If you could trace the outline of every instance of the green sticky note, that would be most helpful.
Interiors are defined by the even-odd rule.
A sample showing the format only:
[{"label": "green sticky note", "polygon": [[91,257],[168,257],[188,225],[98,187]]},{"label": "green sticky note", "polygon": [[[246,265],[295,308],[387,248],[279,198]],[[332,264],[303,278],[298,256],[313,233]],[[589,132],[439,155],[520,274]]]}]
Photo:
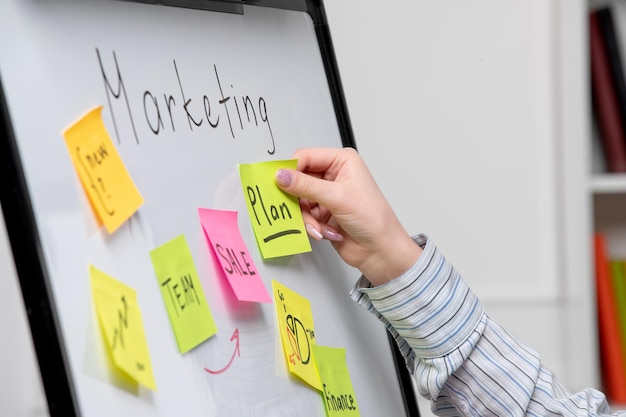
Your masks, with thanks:
[{"label": "green sticky note", "polygon": [[346,353],[345,349],[316,345],[312,345],[316,366],[322,386],[322,395],[327,413],[327,417],[344,416],[360,416],[355,395],[346,362]]},{"label": "green sticky note", "polygon": [[217,330],[203,291],[193,260],[192,256],[184,236],[180,235],[150,252],[153,265],[162,295],[180,352],[184,354],[215,334]]},{"label": "green sticky note", "polygon": [[311,245],[305,230],[301,210],[297,198],[282,191],[275,182],[275,174],[279,168],[296,168],[297,160],[282,160],[250,164],[239,164],[239,171],[244,195],[250,219],[261,255],[266,259],[307,252],[311,251]]}]

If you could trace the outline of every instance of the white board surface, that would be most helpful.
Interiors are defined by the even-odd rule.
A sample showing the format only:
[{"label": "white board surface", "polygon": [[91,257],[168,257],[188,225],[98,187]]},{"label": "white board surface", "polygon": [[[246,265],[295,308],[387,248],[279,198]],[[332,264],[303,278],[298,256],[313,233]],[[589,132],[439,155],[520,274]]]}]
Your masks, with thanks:
[{"label": "white board surface", "polygon": [[[311,18],[306,13],[250,6],[240,15],[116,1],[32,1],[4,0],[0,10],[0,76],[39,235],[41,251],[68,364],[68,376],[75,391],[78,413],[83,416],[325,416],[321,395],[287,374],[272,304],[225,303],[224,288],[210,258],[196,211],[199,207],[238,211],[240,230],[269,292],[274,278],[311,301],[317,344],[346,348],[348,366],[362,416],[406,415],[386,333],[381,324],[349,299],[348,293],[359,272],[345,266],[326,242],[312,242],[313,252],[264,262],[254,240],[237,171],[237,164],[290,158],[296,148],[308,146],[343,146]],[[103,106],[103,120],[129,172],[145,200],[138,212],[112,235],[97,227],[63,139],[62,131],[95,106]],[[92,300],[87,267],[89,263],[137,290],[158,390],[132,390],[110,372]],[[178,352],[148,252],[181,234],[186,236],[218,329],[218,334],[185,355]],[[231,336],[236,328],[240,335],[240,352],[226,372],[211,376],[203,368],[224,366],[233,355]],[[250,97],[257,113],[257,123],[248,120],[242,106],[243,97]]]}]

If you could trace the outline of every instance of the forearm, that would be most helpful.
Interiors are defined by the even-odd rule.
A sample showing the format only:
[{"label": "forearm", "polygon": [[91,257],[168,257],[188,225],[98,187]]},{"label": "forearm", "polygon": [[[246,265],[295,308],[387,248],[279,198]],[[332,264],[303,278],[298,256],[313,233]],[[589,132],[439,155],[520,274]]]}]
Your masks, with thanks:
[{"label": "forearm", "polygon": [[366,278],[362,277],[351,294],[355,300],[380,318],[396,339],[410,371],[414,374],[420,394],[434,401],[433,408],[445,414],[445,410],[455,409],[463,415],[550,415],[549,410],[561,415],[597,415],[608,411],[604,396],[595,390],[586,390],[572,395],[542,366],[539,355],[535,350],[519,341],[487,316],[483,306],[454,269],[424,235],[416,239],[424,248],[423,254],[408,272],[384,285],[370,289]]}]

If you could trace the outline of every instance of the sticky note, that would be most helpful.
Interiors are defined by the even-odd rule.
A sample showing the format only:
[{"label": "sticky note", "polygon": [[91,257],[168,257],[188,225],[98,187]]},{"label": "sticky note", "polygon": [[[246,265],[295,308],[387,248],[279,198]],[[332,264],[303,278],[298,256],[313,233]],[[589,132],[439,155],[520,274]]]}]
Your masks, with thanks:
[{"label": "sticky note", "polygon": [[275,173],[280,168],[295,168],[297,160],[283,160],[239,165],[240,176],[244,195],[250,219],[262,257],[266,259],[307,252],[311,251],[311,245],[305,230],[301,210],[297,198],[284,192],[275,183]]},{"label": "sticky note", "polygon": [[184,354],[215,334],[217,330],[200,281],[195,266],[191,252],[185,238],[182,234],[150,252],[151,258],[163,299],[177,343],[179,351]]},{"label": "sticky note", "polygon": [[356,398],[346,362],[346,350],[342,348],[338,348],[316,345],[311,348],[313,348],[316,365],[322,386],[322,394],[328,417],[347,416],[360,416],[357,404]]},{"label": "sticky note", "polygon": [[129,218],[134,214],[143,203],[143,198],[131,178],[107,132],[101,117],[102,105],[90,111],[63,133],[71,159],[95,214],[98,224],[104,224],[109,233],[113,233]]},{"label": "sticky note", "polygon": [[138,304],[135,290],[94,267],[90,264],[89,268],[91,287],[99,323],[107,345],[116,366],[138,383],[152,390],[156,390],[156,385],[152,367],[140,309]]},{"label": "sticky note", "polygon": [[238,225],[238,212],[200,208],[198,210],[201,223],[208,241],[220,263],[225,276],[238,300],[243,301],[270,303],[272,301],[241,235]]},{"label": "sticky note", "polygon": [[315,365],[312,347],[315,343],[314,323],[309,300],[303,297],[277,281],[272,279],[272,289],[274,297],[278,325],[289,371],[316,389],[321,390],[321,386]]}]

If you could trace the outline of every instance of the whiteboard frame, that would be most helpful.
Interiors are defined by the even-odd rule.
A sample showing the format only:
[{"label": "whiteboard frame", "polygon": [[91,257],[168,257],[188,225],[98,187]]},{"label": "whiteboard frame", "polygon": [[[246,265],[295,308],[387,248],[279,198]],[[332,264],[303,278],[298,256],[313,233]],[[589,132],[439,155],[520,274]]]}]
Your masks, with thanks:
[{"label": "whiteboard frame", "polygon": [[[30,331],[49,410],[50,416],[78,416],[78,401],[69,369],[64,340],[60,335],[60,325],[37,226],[13,127],[3,86],[0,78],[0,200],[17,273],[29,323]],[[306,12],[311,16],[322,58],[343,146],[357,149],[346,103],[324,6],[322,0],[249,0],[244,4]],[[407,416],[416,417],[420,415],[411,376],[393,338],[388,334],[389,341]],[[243,0],[172,0],[164,1],[124,0],[146,3],[232,13],[243,13]]]}]

